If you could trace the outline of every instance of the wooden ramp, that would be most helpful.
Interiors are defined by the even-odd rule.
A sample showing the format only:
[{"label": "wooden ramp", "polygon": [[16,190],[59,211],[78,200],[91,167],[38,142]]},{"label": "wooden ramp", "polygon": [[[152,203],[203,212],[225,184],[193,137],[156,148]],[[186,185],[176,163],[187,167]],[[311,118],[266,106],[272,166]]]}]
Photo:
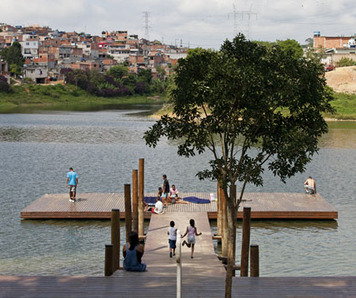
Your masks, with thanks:
[{"label": "wooden ramp", "polygon": [[182,279],[183,297],[190,295],[192,297],[198,297],[203,289],[208,284],[213,281],[220,281],[216,284],[217,289],[210,293],[215,293],[217,297],[222,295],[221,286],[224,281],[225,271],[222,264],[215,255],[209,221],[206,212],[202,212],[180,213],[174,212],[160,215],[153,214],[150,221],[145,244],[145,251],[143,260],[147,265],[147,272],[127,272],[119,270],[114,273],[113,277],[118,278],[117,282],[123,285],[128,289],[134,289],[138,285],[145,285],[146,290],[153,290],[151,294],[156,297],[161,295],[174,296],[176,292],[176,275],[177,267],[175,257],[170,258],[167,232],[171,219],[175,222],[176,226],[183,234],[192,217],[195,221],[198,232],[202,232],[201,236],[196,237],[196,242],[194,254],[194,258],[190,258],[190,249],[185,246],[182,249]]},{"label": "wooden ramp", "polygon": [[[116,193],[80,193],[78,196],[78,202],[74,203],[69,202],[68,198],[68,194],[47,194],[41,197],[25,208],[21,212],[21,218],[28,219],[110,219],[112,209],[120,209],[121,213],[121,218],[125,218],[124,194]],[[251,207],[251,219],[338,219],[338,213],[323,197],[318,194],[314,195],[307,195],[303,193],[245,193],[244,198],[238,213],[238,218],[242,218],[242,211],[243,207]],[[167,213],[174,212],[186,213],[187,212],[207,212],[209,219],[216,219],[217,215],[217,205],[215,201],[208,204],[180,204],[170,205],[167,209]],[[209,199],[209,193],[181,193],[181,197],[193,196],[204,199]],[[156,196],[152,192],[144,195],[147,196]],[[150,218],[151,214],[146,212],[145,218]]]}]

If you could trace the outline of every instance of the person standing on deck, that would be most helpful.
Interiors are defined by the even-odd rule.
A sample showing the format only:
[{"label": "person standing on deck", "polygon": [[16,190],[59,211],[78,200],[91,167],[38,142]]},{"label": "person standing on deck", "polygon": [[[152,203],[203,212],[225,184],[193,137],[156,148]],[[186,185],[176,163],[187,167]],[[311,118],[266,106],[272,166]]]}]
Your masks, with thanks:
[{"label": "person standing on deck", "polygon": [[305,192],[308,194],[315,194],[316,192],[316,183],[314,179],[310,176],[309,176],[307,180],[304,183]]},{"label": "person standing on deck", "polygon": [[164,173],[163,178],[163,187],[162,200],[162,204],[163,202],[166,207],[167,207],[168,203],[168,200],[170,189],[169,183],[167,179],[167,177]]},{"label": "person standing on deck", "polygon": [[72,167],[68,170],[70,171],[67,173],[66,187],[70,186],[69,187],[69,201],[71,202],[75,202],[76,200],[76,190],[78,183],[78,176],[76,172],[74,171]]}]

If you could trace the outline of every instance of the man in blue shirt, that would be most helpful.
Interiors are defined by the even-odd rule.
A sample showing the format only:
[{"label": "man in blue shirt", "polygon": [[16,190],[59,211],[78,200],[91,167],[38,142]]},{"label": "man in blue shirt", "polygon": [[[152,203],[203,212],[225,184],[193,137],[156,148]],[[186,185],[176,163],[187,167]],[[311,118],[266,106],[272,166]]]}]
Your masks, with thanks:
[{"label": "man in blue shirt", "polygon": [[72,167],[68,170],[70,170],[67,174],[66,187],[69,186],[69,201],[71,202],[75,202],[76,200],[76,190],[78,183],[78,176],[76,172],[74,171]]}]

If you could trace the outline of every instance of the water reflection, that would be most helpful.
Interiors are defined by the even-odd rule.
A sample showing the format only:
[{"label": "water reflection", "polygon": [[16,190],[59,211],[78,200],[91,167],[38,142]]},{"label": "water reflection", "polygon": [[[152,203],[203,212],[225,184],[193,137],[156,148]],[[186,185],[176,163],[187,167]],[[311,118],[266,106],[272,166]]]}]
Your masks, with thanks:
[{"label": "water reflection", "polygon": [[320,139],[319,146],[323,148],[331,148],[352,149],[356,149],[356,132],[355,134],[356,126],[356,122],[346,121],[332,121],[328,122],[329,132]]}]

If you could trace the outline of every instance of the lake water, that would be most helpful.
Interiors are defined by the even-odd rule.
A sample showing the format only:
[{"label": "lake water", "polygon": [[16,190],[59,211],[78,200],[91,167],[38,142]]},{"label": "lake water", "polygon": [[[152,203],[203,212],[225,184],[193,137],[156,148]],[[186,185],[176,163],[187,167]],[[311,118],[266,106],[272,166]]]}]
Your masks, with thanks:
[{"label": "lake water", "polygon": [[[205,168],[210,156],[206,154],[189,159],[177,157],[175,143],[162,141],[156,150],[146,147],[141,135],[155,122],[146,116],[148,108],[141,106],[128,109],[87,112],[40,112],[29,114],[10,114],[0,115],[0,151],[1,161],[0,184],[0,275],[104,275],[104,246],[110,242],[110,221],[82,220],[20,220],[20,211],[43,194],[68,192],[65,186],[66,173],[71,165],[77,170],[80,178],[78,192],[123,192],[123,184],[131,182],[132,169],[138,168],[138,158],[145,158],[145,191],[154,192],[161,183],[161,174],[166,173],[171,183],[175,183],[181,191],[215,191],[215,182],[199,181],[195,176],[197,171]],[[260,276],[301,276],[356,275],[356,238],[354,234],[356,219],[355,187],[353,183],[356,154],[356,122],[331,122],[329,133],[320,140],[321,149],[307,168],[306,173],[294,177],[284,184],[267,172],[265,176],[263,188],[249,187],[247,191],[278,192],[303,192],[303,182],[309,174],[316,179],[319,193],[339,211],[339,220],[332,221],[252,221],[251,242],[260,245]],[[238,227],[237,248],[239,253],[242,231]]]}]

